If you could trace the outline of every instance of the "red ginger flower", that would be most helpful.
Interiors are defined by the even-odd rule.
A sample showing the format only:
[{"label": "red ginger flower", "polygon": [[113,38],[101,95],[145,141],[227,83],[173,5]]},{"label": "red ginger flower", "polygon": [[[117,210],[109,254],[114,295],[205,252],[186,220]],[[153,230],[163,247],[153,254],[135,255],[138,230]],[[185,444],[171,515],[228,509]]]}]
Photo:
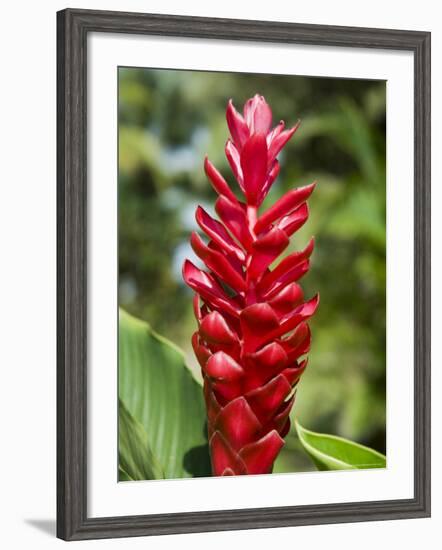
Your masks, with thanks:
[{"label": "red ginger flower", "polygon": [[264,213],[258,215],[258,210],[279,172],[278,154],[298,128],[285,129],[282,121],[271,130],[272,115],[270,107],[262,96],[256,95],[244,105],[244,116],[238,113],[229,100],[226,116],[231,136],[225,147],[225,153],[237,181],[245,197],[245,203],[238,200],[223,177],[209,160],[205,158],[205,172],[219,196],[214,207],[221,221],[212,218],[200,205],[196,210],[196,221],[210,240],[207,245],[195,231],[190,238],[195,252],[206,265],[208,272],[199,269],[187,259],[183,265],[184,281],[195,291],[194,308],[199,328],[192,337],[193,348],[202,369],[208,420],[208,432],[213,475],[230,475],[270,473],[290,427],[289,415],[295,399],[294,389],[307,365],[307,359],[299,360],[310,348],[310,331],[306,321],[316,312],[319,296],[305,302],[303,292],[297,281],[309,270],[309,260],[314,244],[313,238],[304,250],[289,254],[271,270],[272,263],[288,246],[290,236],[304,224],[308,217],[307,201],[316,184],[289,191]]}]

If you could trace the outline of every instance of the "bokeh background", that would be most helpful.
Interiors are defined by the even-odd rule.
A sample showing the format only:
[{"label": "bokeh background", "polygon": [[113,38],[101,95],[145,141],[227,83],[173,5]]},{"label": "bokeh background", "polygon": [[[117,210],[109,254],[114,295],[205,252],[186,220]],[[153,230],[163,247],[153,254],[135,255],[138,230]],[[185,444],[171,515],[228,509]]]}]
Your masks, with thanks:
[{"label": "bokeh background", "polygon": [[[288,190],[318,180],[318,185],[309,203],[311,213],[308,223],[295,236],[287,253],[304,246],[312,234],[316,238],[316,246],[310,271],[302,281],[307,298],[319,291],[321,298],[320,308],[311,323],[313,338],[308,368],[299,385],[294,414],[307,429],[342,435],[385,453],[385,329],[385,212],[385,81],[377,81],[254,74],[221,73],[131,68],[119,68],[119,304],[127,311],[149,322],[155,330],[172,340],[184,350],[196,377],[199,373],[190,345],[190,337],[195,329],[190,292],[181,279],[181,265],[186,256],[198,262],[188,244],[190,232],[197,228],[194,218],[195,205],[202,204],[212,215],[215,195],[202,170],[205,153],[229,181],[234,183],[223,151],[228,134],[224,108],[231,97],[238,109],[256,93],[263,94],[273,110],[275,124],[282,118],[289,127],[301,118],[301,127],[280,155],[281,173],[266,202],[272,202]],[[275,466],[274,472],[303,471],[315,469],[299,448],[293,429]]]}]

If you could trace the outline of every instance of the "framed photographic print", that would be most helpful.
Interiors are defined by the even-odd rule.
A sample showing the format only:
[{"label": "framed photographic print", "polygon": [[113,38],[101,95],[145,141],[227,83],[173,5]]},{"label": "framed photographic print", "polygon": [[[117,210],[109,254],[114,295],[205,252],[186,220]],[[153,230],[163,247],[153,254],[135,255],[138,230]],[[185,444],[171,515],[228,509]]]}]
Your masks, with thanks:
[{"label": "framed photographic print", "polygon": [[430,33],[421,32],[65,9],[58,13],[58,475],[58,537],[69,540],[421,517],[430,515]]}]

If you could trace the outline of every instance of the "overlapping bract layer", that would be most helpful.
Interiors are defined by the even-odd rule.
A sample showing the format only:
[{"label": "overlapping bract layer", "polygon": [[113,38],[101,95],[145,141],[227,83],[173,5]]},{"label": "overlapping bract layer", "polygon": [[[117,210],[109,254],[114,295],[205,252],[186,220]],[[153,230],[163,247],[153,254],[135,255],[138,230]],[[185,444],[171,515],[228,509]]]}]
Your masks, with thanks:
[{"label": "overlapping bract layer", "polygon": [[258,215],[258,210],[279,172],[278,154],[299,126],[285,130],[283,121],[271,130],[272,116],[271,109],[262,96],[257,95],[246,102],[243,116],[238,113],[230,100],[226,115],[231,137],[227,142],[225,152],[234,175],[245,197],[245,202],[238,200],[226,181],[209,160],[205,159],[205,171],[218,196],[215,207],[219,220],[213,219],[200,205],[195,213],[198,224],[209,240],[207,244],[195,231],[190,238],[193,249],[209,270],[203,271],[187,260],[182,268],[185,282],[195,291],[194,308],[199,327],[192,340],[194,350],[202,369],[213,475],[268,474],[290,428],[289,415],[294,402],[294,389],[307,364],[307,359],[300,360],[310,348],[310,331],[306,321],[314,314],[318,304],[318,295],[307,302],[297,281],[309,270],[309,261],[314,245],[313,238],[304,250],[289,254],[271,269],[272,265],[288,246],[290,236],[304,224],[308,217],[307,201],[314,188],[314,184],[291,190],[263,213]]}]

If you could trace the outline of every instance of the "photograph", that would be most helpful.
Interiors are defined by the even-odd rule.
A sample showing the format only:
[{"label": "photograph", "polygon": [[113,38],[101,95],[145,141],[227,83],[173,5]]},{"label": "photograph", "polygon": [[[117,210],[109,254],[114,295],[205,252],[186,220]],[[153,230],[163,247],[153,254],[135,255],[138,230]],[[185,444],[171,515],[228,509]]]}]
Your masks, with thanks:
[{"label": "photograph", "polygon": [[221,476],[296,474],[317,471],[387,468],[386,436],[386,80],[360,79],[118,66],[118,374],[118,482]]}]

